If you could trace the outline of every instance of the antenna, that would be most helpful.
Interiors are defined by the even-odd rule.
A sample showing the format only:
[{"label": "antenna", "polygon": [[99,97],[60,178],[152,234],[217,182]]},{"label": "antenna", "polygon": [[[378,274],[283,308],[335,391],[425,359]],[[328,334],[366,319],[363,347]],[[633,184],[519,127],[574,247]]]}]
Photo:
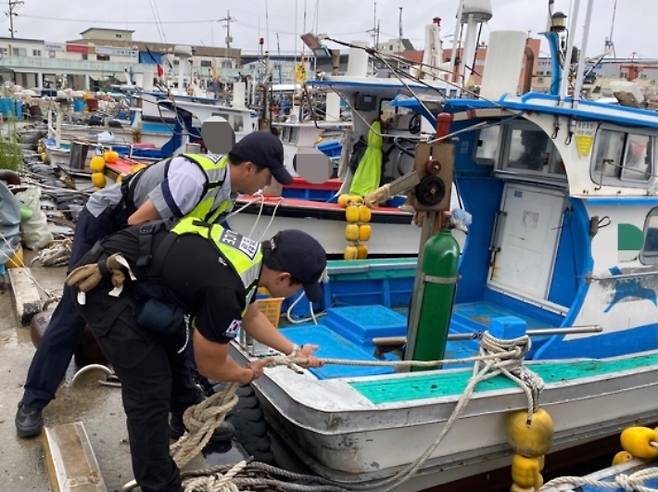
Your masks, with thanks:
[{"label": "antenna", "polygon": [[613,57],[617,58],[616,57],[616,51],[614,46],[613,37],[614,27],[616,16],[617,0],[615,0],[613,6],[613,11],[610,29],[610,35],[606,38],[604,47],[606,52],[612,51]]},{"label": "antenna", "polygon": [[9,21],[10,25],[9,29],[12,39],[15,38],[15,31],[13,22],[13,18],[19,15],[15,11],[16,7],[24,4],[24,1],[20,0],[9,0],[8,5],[9,11],[4,13],[9,17]]},{"label": "antenna", "polygon": [[404,7],[399,7],[399,39],[402,39],[403,37],[402,15],[403,8]]}]

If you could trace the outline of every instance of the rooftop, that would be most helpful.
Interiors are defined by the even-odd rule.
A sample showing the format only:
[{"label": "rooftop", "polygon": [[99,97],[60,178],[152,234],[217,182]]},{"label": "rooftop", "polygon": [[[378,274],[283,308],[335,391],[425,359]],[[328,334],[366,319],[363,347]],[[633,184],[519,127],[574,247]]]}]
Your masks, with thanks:
[{"label": "rooftop", "polygon": [[132,30],[123,29],[107,28],[95,27],[91,27],[81,32],[80,34],[83,35],[88,32],[94,30],[106,31],[115,32],[120,32],[133,33],[136,31]]}]

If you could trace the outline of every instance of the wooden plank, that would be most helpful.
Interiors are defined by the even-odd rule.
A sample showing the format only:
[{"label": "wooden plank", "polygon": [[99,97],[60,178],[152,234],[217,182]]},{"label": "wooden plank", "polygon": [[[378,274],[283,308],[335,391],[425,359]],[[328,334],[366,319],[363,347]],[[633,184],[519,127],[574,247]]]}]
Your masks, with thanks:
[{"label": "wooden plank", "polygon": [[82,422],[77,422],[44,427],[43,442],[45,451],[47,468],[51,487],[54,492],[108,492],[87,434]]},{"label": "wooden plank", "polygon": [[7,269],[11,285],[14,300],[16,316],[20,324],[25,325],[29,323],[34,315],[41,311],[43,305],[39,291],[33,279],[29,268],[11,268]]}]

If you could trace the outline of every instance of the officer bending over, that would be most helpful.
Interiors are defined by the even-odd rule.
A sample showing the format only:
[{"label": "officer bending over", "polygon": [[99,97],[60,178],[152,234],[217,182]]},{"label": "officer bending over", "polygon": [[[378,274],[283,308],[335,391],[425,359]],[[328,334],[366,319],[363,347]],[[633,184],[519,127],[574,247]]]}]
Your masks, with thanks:
[{"label": "officer bending over", "polygon": [[[108,237],[91,250],[67,279],[67,283],[78,290],[79,311],[87,322],[122,383],[122,394],[128,429],[134,475],[143,491],[182,491],[179,472],[169,453],[168,415],[171,401],[172,377],[181,361],[174,355],[191,339],[197,368],[202,375],[213,380],[246,384],[262,375],[265,362],[256,359],[243,368],[228,355],[228,343],[236,337],[241,328],[260,342],[283,353],[309,357],[311,366],[319,363],[312,355],[315,346],[298,347],[281,334],[252,302],[257,288],[265,286],[274,297],[289,297],[303,287],[310,300],[318,300],[321,294],[319,281],[326,267],[326,253],[317,241],[302,231],[285,229],[261,244],[218,225],[207,224],[193,218],[184,218],[169,231],[155,223],[130,227]],[[126,261],[137,280],[130,282],[131,273],[124,267],[119,267],[118,252]],[[189,333],[179,319],[184,313],[190,316]],[[114,285],[120,285],[124,279],[119,296],[109,294]]]},{"label": "officer bending over", "polygon": [[[251,133],[238,142],[228,154],[222,157],[210,154],[186,154],[163,160],[125,179],[123,183],[110,186],[92,194],[79,217],[73,242],[69,268],[73,267],[88,250],[100,239],[127,226],[158,219],[178,219],[184,216],[197,218],[209,222],[219,221],[233,206],[237,193],[253,193],[270,184],[272,178],[283,184],[289,184],[293,179],[285,169],[282,143],[271,132],[259,131]],[[25,384],[25,390],[16,414],[15,424],[19,438],[39,435],[43,426],[42,410],[55,396],[56,391],[63,378],[84,327],[84,322],[76,312],[74,298],[66,286],[31,363]],[[188,370],[187,381],[181,375],[179,389],[175,395],[175,405],[172,421],[180,421],[184,410],[199,399]]]}]

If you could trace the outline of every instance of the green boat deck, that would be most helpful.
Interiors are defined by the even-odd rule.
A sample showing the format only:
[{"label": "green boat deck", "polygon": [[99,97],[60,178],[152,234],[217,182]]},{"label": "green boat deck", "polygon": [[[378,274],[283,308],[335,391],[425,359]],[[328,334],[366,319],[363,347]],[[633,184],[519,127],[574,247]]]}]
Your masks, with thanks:
[{"label": "green boat deck", "polygon": [[[366,381],[354,381],[349,384],[374,404],[387,404],[413,400],[461,395],[466,387],[472,374],[471,370],[422,375],[415,375],[402,378],[388,378]],[[558,362],[554,361],[534,363],[527,365],[548,384],[598,376],[617,372],[658,365],[658,354],[645,355],[620,359],[600,360],[582,360]],[[512,388],[517,385],[503,376],[497,376],[478,384],[475,393],[481,393]]]}]

